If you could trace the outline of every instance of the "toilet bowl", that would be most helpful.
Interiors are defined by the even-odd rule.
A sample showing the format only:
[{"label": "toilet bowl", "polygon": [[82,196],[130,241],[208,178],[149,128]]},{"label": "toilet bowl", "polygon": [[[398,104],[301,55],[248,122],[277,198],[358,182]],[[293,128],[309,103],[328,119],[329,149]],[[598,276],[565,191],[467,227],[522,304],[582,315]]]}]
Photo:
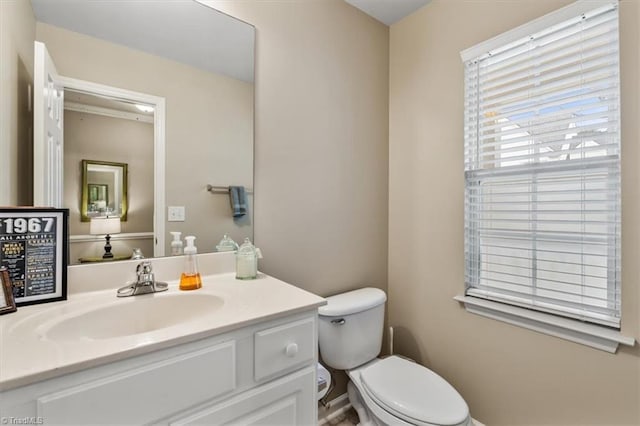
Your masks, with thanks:
[{"label": "toilet bowl", "polygon": [[459,426],[471,426],[471,420],[466,402],[452,386],[439,376],[427,368],[396,356],[373,360],[366,365],[347,371],[350,380],[349,399],[359,415],[361,425],[410,425],[429,426],[436,425]]},{"label": "toilet bowl", "polygon": [[398,356],[378,358],[381,347],[386,295],[381,289],[365,288],[327,298],[328,304],[319,308],[319,346],[322,358],[328,366],[346,371],[350,379],[348,386],[348,397],[360,419],[360,425],[468,426],[472,425],[467,404],[457,391],[441,377],[425,367]]}]

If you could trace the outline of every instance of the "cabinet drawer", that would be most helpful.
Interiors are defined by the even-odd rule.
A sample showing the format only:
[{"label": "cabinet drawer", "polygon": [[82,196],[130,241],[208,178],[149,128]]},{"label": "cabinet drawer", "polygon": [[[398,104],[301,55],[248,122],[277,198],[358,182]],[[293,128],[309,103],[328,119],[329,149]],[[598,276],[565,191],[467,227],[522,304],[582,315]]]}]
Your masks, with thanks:
[{"label": "cabinet drawer", "polygon": [[98,422],[108,424],[139,424],[148,423],[177,411],[184,407],[206,401],[234,390],[236,386],[236,355],[235,340],[204,349],[177,356],[141,367],[44,396],[37,399],[37,415],[43,417],[49,424],[94,424]]},{"label": "cabinet drawer", "polygon": [[316,349],[315,317],[302,320],[256,332],[254,336],[255,350],[254,379],[258,381],[293,369],[313,361]]}]

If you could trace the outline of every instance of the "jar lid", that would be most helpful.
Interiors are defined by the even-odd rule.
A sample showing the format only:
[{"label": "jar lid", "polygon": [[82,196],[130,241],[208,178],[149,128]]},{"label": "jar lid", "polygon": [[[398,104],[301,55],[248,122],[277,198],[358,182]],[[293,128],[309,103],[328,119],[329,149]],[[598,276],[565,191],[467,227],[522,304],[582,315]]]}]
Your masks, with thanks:
[{"label": "jar lid", "polygon": [[238,254],[249,255],[255,255],[256,253],[256,249],[253,245],[248,237],[246,238],[245,238],[243,243],[238,249]]},{"label": "jar lid", "polygon": [[233,240],[232,240],[226,233],[216,247],[217,251],[221,252],[228,251],[234,251],[238,249],[238,244]]}]

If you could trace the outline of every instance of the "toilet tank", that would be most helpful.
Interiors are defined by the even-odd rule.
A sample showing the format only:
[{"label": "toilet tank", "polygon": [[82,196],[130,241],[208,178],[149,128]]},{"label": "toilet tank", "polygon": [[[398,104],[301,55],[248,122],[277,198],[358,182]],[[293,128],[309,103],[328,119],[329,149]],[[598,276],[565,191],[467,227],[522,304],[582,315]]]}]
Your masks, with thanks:
[{"label": "toilet tank", "polygon": [[384,318],[384,304],[386,300],[385,292],[376,288],[364,288],[326,298],[328,304],[319,308],[319,346],[322,359],[328,366],[341,370],[348,370],[363,364],[377,357],[381,350]]}]

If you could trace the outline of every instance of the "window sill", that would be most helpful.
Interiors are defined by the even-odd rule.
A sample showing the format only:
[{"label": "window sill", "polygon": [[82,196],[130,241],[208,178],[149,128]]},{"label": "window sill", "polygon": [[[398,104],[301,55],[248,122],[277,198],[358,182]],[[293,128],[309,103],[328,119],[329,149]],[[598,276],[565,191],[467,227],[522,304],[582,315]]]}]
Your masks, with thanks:
[{"label": "window sill", "polygon": [[469,296],[458,295],[453,298],[463,304],[468,312],[532,330],[612,353],[616,353],[619,345],[635,346],[635,339],[624,335],[617,331],[603,327],[553,315]]}]

